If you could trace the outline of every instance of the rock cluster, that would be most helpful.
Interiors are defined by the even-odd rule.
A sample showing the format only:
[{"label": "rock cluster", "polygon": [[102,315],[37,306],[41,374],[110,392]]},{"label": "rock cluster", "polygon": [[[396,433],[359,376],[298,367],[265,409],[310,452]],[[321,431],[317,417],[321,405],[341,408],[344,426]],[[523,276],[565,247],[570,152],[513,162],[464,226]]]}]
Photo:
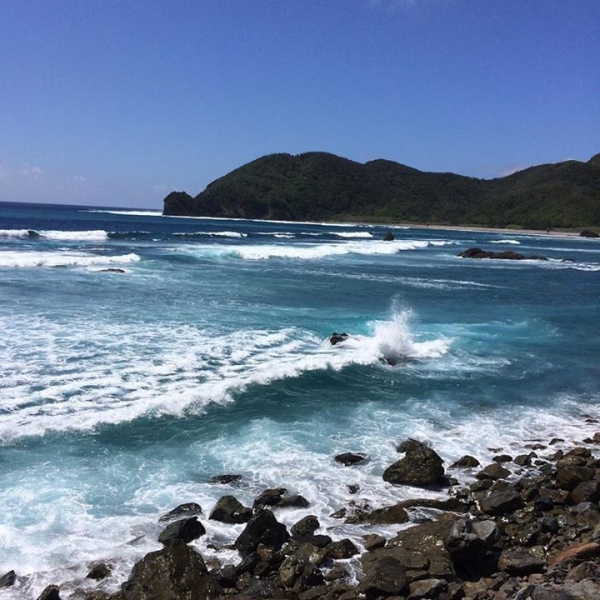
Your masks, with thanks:
[{"label": "rock cluster", "polygon": [[458,256],[465,258],[492,259],[517,260],[548,260],[548,257],[537,255],[531,255],[527,256],[511,250],[506,250],[497,252],[493,251],[487,251],[477,247],[473,247],[459,253]]},{"label": "rock cluster", "polygon": [[[198,519],[203,510],[196,504],[181,505],[160,519],[169,522],[159,537],[164,549],[148,554],[135,565],[128,580],[113,596],[100,591],[68,597],[84,600],[223,600],[227,599],[348,600],[590,600],[600,598],[600,462],[592,453],[593,444],[600,444],[600,433],[565,452],[541,443],[527,453],[514,457],[499,453],[491,464],[482,467],[474,456],[464,456],[449,469],[470,469],[474,482],[462,486],[446,474],[442,460],[427,444],[409,439],[397,447],[404,456],[386,471],[385,479],[395,485],[446,486],[447,499],[416,499],[373,510],[364,502],[354,501],[336,516],[352,523],[381,524],[410,522],[412,510],[418,508],[419,520],[388,539],[375,532],[364,536],[361,550],[351,539],[334,539],[318,532],[321,526],[316,515],[305,516],[288,530],[272,510],[309,504],[302,496],[288,494],[284,488],[267,489],[255,500],[253,509],[244,506],[233,496],[223,496],[212,511],[209,519],[246,525],[233,544],[240,556],[239,563],[223,565],[214,560],[209,564],[188,544],[206,532]],[[89,578],[100,580],[110,574],[110,567],[102,563],[91,570]],[[0,587],[13,586],[18,578],[13,570],[0,577]],[[48,586],[39,599],[60,599],[59,587]]]}]

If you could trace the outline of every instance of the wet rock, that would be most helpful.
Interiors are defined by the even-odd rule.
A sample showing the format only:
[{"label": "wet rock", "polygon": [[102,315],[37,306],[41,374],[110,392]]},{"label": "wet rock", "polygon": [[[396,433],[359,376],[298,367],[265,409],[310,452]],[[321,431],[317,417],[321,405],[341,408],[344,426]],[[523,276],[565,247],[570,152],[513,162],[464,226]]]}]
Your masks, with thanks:
[{"label": "wet rock", "polygon": [[480,466],[480,462],[474,457],[469,455],[464,455],[451,465],[451,468],[474,468]]},{"label": "wet rock", "polygon": [[320,525],[318,518],[314,515],[308,515],[300,520],[291,527],[290,531],[292,538],[299,539],[311,536],[319,529]]},{"label": "wet rock", "polygon": [[590,481],[584,481],[580,483],[569,493],[568,499],[572,504],[577,504],[585,502],[596,503],[600,500],[600,483],[594,479]]},{"label": "wet rock", "polygon": [[407,511],[400,505],[393,505],[393,506],[377,509],[361,517],[361,520],[376,525],[401,524],[407,522],[409,519]]},{"label": "wet rock", "polygon": [[386,543],[386,539],[384,536],[377,534],[368,534],[363,537],[365,549],[368,551],[372,551],[379,548],[383,547]]},{"label": "wet rock", "polygon": [[13,586],[16,581],[17,576],[14,570],[12,570],[0,577],[0,589],[9,587]]},{"label": "wet rock", "polygon": [[331,345],[336,345],[343,342],[347,340],[349,336],[347,333],[339,333],[335,332],[329,337],[329,341]]},{"label": "wet rock", "polygon": [[492,515],[502,515],[517,510],[523,506],[523,501],[519,493],[511,487],[500,491],[493,491],[486,497],[482,499],[480,503],[481,509],[484,513]]},{"label": "wet rock", "polygon": [[225,485],[230,484],[235,484],[239,483],[243,479],[242,475],[238,474],[221,474],[210,477],[209,483],[214,484],[221,484]]},{"label": "wet rock", "polygon": [[286,495],[280,499],[280,500],[275,506],[278,508],[309,508],[310,504],[307,499],[302,496],[298,494],[293,494],[291,495]]},{"label": "wet rock", "polygon": [[588,229],[585,229],[580,232],[580,237],[592,238],[596,238],[600,237],[600,234],[592,230]]},{"label": "wet rock", "polygon": [[234,546],[238,550],[242,557],[246,557],[257,549],[258,545],[262,544],[269,548],[279,550],[281,547],[290,537],[285,526],[277,521],[275,517],[271,511],[267,509],[260,509],[250,520],[247,524],[245,529],[235,541]]},{"label": "wet rock", "polygon": [[349,493],[354,495],[360,491],[360,485],[358,484],[349,484],[347,487]]},{"label": "wet rock", "polygon": [[533,459],[537,457],[534,451],[528,454],[524,454],[518,455],[514,458],[514,463],[520,466],[531,466]]},{"label": "wet rock", "polygon": [[186,544],[198,538],[206,533],[204,526],[198,521],[196,517],[192,517],[187,519],[183,519],[173,522],[164,529],[159,536],[158,541],[166,546],[175,542],[176,541],[180,541]]},{"label": "wet rock", "polygon": [[323,558],[322,554],[318,549],[309,544],[299,544],[296,548],[290,555],[285,558],[279,567],[278,572],[278,579],[284,587],[298,591],[303,591],[310,586],[321,586],[324,582],[323,576],[318,567]]},{"label": "wet rock", "polygon": [[492,463],[476,474],[476,478],[480,480],[495,480],[504,479],[509,476],[511,472],[497,463]]},{"label": "wet rock", "polygon": [[289,495],[288,496],[286,488],[272,488],[264,491],[256,498],[253,505],[254,509],[269,506],[281,508],[289,507],[302,508],[306,508],[309,506],[309,502],[302,496],[297,494]]},{"label": "wet rock", "polygon": [[172,600],[182,598],[189,600],[204,600],[217,597],[221,592],[221,587],[215,578],[208,573],[202,556],[182,542],[177,541],[159,551],[148,554],[134,566],[129,580],[123,584],[121,593],[123,600]]},{"label": "wet rock", "polygon": [[467,258],[484,259],[522,260],[548,260],[546,257],[538,255],[532,255],[528,256],[509,250],[497,252],[493,251],[486,251],[474,246],[458,254],[459,257]]},{"label": "wet rock", "polygon": [[345,452],[347,453],[342,453],[335,456],[335,461],[345,466],[350,466],[360,464],[366,464],[369,460],[368,455],[363,453],[359,453]]},{"label": "wet rock", "polygon": [[498,560],[498,569],[514,576],[522,576],[542,572],[545,566],[545,560],[536,556],[529,552],[517,549],[502,552]]},{"label": "wet rock", "polygon": [[96,580],[101,580],[107,578],[111,573],[111,569],[106,563],[100,563],[91,568],[91,569],[86,576],[86,578]]},{"label": "wet rock", "polygon": [[[394,241],[395,238],[394,237],[393,233],[390,231],[389,231],[384,235],[383,240],[384,241]],[[598,237],[596,236],[586,236],[589,237]]]},{"label": "wet rock", "polygon": [[401,444],[398,448],[398,452],[405,452],[405,457],[394,463],[385,470],[383,476],[384,481],[396,484],[406,484],[416,486],[425,486],[437,483],[441,480],[444,475],[444,471],[443,462],[441,458],[435,451],[424,444],[415,440],[409,439]]},{"label": "wet rock", "polygon": [[373,564],[371,568],[357,588],[360,593],[364,594],[366,600],[374,600],[380,597],[398,596],[403,592],[406,587],[407,582],[405,574],[401,564],[396,560],[390,557],[384,557]]},{"label": "wet rock", "polygon": [[100,272],[115,273],[124,274],[125,272],[125,270],[121,268],[110,267],[112,268],[101,269]]},{"label": "wet rock", "polygon": [[40,595],[37,600],[60,600],[59,587],[55,585],[49,585],[44,589]]},{"label": "wet rock", "polygon": [[346,559],[359,554],[359,551],[355,544],[350,540],[346,538],[341,540],[330,543],[324,550],[323,558],[338,559]]},{"label": "wet rock", "polygon": [[159,518],[159,522],[165,522],[175,520],[181,517],[190,517],[197,516],[202,514],[202,509],[200,505],[194,502],[182,504],[165,514]]},{"label": "wet rock", "polygon": [[591,579],[600,580],[600,565],[595,562],[590,561],[586,561],[574,567],[567,572],[565,579],[575,581],[581,581],[585,579]]},{"label": "wet rock", "polygon": [[569,491],[574,490],[577,486],[583,482],[586,482],[592,479],[594,473],[593,469],[581,466],[568,466],[559,469],[556,475],[556,486],[560,489]]},{"label": "wet rock", "polygon": [[252,516],[252,509],[245,507],[232,495],[229,495],[219,498],[208,519],[231,524],[238,524],[248,522]]}]

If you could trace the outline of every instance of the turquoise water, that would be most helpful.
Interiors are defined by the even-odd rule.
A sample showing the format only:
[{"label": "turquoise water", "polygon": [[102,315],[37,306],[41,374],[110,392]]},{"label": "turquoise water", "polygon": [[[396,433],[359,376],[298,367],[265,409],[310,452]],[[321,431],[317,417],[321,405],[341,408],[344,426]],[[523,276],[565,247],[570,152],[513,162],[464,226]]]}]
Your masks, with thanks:
[{"label": "turquoise water", "polygon": [[[116,571],[101,589],[114,590],[140,556],[157,548],[158,516],[182,502],[199,501],[207,515],[219,496],[232,492],[246,505],[267,486],[283,486],[310,499],[310,509],[281,511],[277,517],[289,525],[308,513],[316,514],[332,536],[360,538],[369,529],[346,525],[329,516],[352,499],[376,506],[424,493],[383,483],[381,473],[396,458],[395,443],[409,435],[428,440],[449,463],[467,452],[489,461],[492,447],[515,453],[529,440],[551,436],[580,440],[587,432],[581,413],[598,414],[600,372],[599,308],[600,242],[586,239],[393,227],[394,242],[380,241],[388,227],[172,218],[145,211],[0,203],[0,466],[0,574],[14,568],[21,577],[15,589],[0,593],[1,598],[35,598],[47,583],[63,583],[65,590],[92,585],[84,579],[91,562],[111,560]],[[474,245],[549,256],[550,260],[517,262],[460,259],[456,254]],[[229,544],[242,526],[223,526],[204,519],[208,533],[195,544],[204,555],[235,561],[232,551],[215,552],[208,544]],[[345,450],[368,452],[369,464],[351,469],[335,465],[333,455]],[[211,485],[207,479],[219,473],[241,473],[245,478],[239,487]],[[349,341],[331,348],[326,339],[334,330],[351,333]],[[346,485],[360,483],[360,493],[352,497]]]}]

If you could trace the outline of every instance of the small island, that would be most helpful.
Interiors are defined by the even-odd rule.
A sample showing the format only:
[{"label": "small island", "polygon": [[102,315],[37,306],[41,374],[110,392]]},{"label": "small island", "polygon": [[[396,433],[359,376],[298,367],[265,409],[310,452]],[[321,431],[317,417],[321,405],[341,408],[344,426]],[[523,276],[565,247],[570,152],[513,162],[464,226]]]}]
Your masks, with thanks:
[{"label": "small island", "polygon": [[546,230],[553,228],[600,228],[600,153],[585,162],[571,160],[559,163],[535,166],[501,178],[486,180],[449,173],[424,172],[389,160],[378,159],[363,164],[325,152],[311,152],[296,155],[282,153],[264,156],[240,167],[209,184],[204,191],[194,197],[185,192],[171,192],[164,200],[164,215],[284,220],[296,221],[395,222],[435,225],[461,225],[485,227]]}]

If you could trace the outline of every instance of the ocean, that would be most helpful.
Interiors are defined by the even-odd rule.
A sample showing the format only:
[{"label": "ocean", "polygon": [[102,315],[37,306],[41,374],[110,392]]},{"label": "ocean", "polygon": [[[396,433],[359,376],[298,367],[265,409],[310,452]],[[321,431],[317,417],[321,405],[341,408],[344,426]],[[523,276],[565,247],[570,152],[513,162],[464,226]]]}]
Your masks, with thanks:
[{"label": "ocean", "polygon": [[[348,524],[330,515],[353,501],[375,508],[411,497],[435,496],[439,492],[384,483],[382,471],[398,458],[396,443],[411,437],[428,442],[450,464],[464,454],[473,454],[485,465],[497,450],[516,455],[529,445],[558,436],[567,443],[599,431],[600,369],[600,241],[575,237],[378,226],[163,217],[156,211],[0,203],[0,575],[14,568],[18,583],[0,592],[0,599],[34,598],[50,583],[60,584],[65,598],[75,589],[116,591],[138,559],[158,548],[159,516],[183,502],[200,503],[207,534],[192,544],[208,559],[239,560],[228,546],[245,527],[209,521],[207,517],[219,496],[232,493],[247,506],[267,487],[283,487],[310,500],[308,509],[280,509],[276,517],[289,526],[305,515],[314,513],[332,538],[349,537],[359,543],[366,532],[391,534],[401,526],[375,527]],[[548,256],[548,261],[467,260],[456,255],[472,246]],[[368,464],[343,468],[333,456],[345,450],[369,454]],[[98,561],[111,563],[112,575],[99,584],[84,577]],[[243,475],[237,484],[211,484],[210,477],[221,474]],[[333,332],[347,332],[348,340],[333,347],[327,340]],[[472,474],[449,471],[451,475],[467,480]],[[381,241],[390,229],[396,239]],[[361,486],[351,495],[349,484]]]}]

